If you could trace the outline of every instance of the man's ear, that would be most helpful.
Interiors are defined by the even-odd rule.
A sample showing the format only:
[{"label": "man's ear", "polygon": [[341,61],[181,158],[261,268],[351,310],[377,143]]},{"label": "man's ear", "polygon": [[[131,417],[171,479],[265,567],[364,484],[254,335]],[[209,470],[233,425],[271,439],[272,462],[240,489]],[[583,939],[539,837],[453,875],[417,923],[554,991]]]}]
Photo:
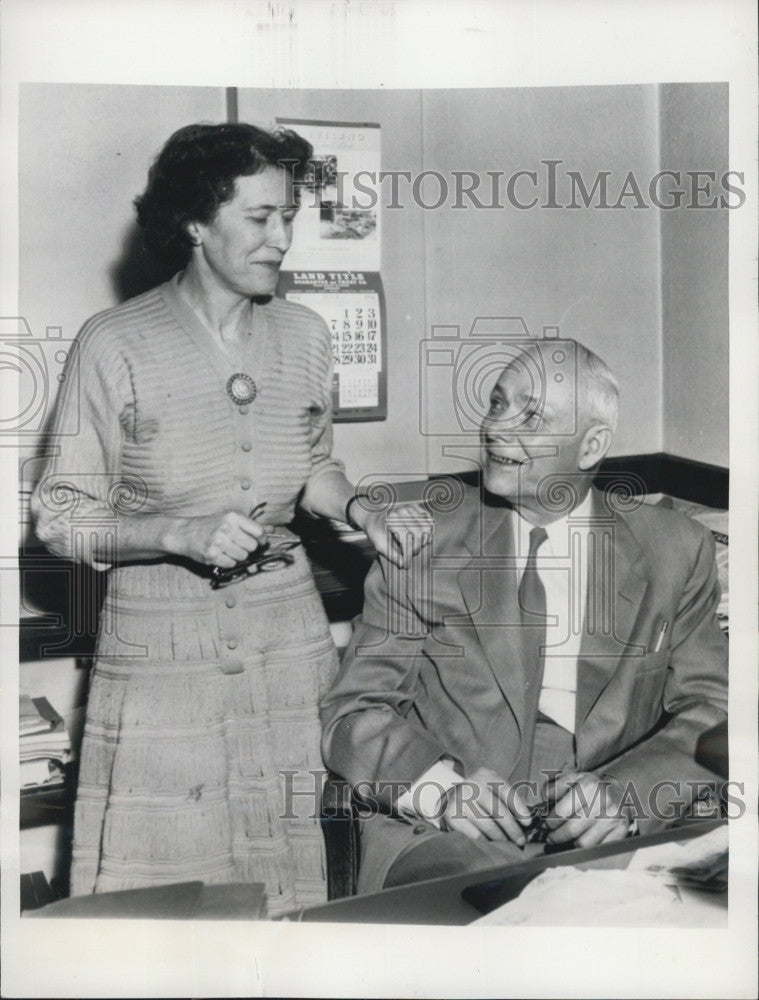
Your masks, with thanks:
[{"label": "man's ear", "polygon": [[599,464],[609,450],[613,437],[613,433],[610,427],[604,424],[596,424],[587,429],[583,437],[580,447],[578,459],[579,468],[584,471],[590,470]]}]

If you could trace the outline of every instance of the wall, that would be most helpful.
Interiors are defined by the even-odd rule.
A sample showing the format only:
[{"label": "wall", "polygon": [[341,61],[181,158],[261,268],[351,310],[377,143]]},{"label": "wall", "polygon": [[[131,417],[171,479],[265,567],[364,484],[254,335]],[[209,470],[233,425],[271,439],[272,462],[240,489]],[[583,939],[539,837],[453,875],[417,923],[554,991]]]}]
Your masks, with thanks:
[{"label": "wall", "polygon": [[[723,466],[728,465],[728,211],[724,209],[685,209],[661,212],[663,388],[663,450],[673,454]],[[678,171],[712,170],[719,179],[728,168],[727,84],[668,84],[659,86],[661,167]],[[711,199],[701,195],[698,201],[707,202]]]},{"label": "wall", "polygon": [[514,187],[514,200],[526,205],[537,195],[539,205],[526,211],[515,208],[504,192],[505,209],[449,209],[427,213],[427,261],[426,284],[429,323],[455,324],[466,330],[476,315],[522,316],[533,335],[540,335],[543,325],[558,325],[561,335],[579,339],[601,355],[621,377],[623,388],[619,427],[613,454],[658,451],[661,445],[660,383],[661,377],[658,224],[654,210],[621,209],[549,208],[547,160],[558,160],[555,204],[570,205],[572,195],[566,171],[579,171],[589,190],[598,171],[610,171],[608,201],[615,203],[628,170],[646,178],[656,171],[657,127],[656,89],[646,86],[451,91],[427,91],[424,95],[424,162],[442,172],[502,170],[508,178],[520,170],[537,171],[538,189],[523,179]]}]

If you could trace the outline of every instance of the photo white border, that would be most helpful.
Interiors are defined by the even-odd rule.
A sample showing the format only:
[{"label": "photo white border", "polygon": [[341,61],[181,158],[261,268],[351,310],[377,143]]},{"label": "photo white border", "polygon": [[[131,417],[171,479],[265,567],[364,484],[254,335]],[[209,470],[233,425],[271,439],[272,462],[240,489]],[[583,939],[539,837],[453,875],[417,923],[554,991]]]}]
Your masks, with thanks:
[{"label": "photo white border", "polygon": [[[296,925],[288,923],[204,923],[59,921],[53,924],[18,919],[18,804],[5,795],[0,820],[3,850],[2,937],[2,994],[8,996],[522,996],[632,996],[747,997],[756,995],[757,589],[757,339],[756,12],[753,0],[631,0],[514,0],[503,2],[354,0],[343,5],[329,0],[109,0],[4,0],[0,9],[0,124],[2,244],[0,248],[0,316],[18,311],[18,203],[17,199],[18,85],[35,81],[300,88],[489,87],[711,81],[730,83],[730,169],[745,170],[746,204],[730,215],[731,566],[731,763],[746,782],[747,816],[731,825],[730,929],[723,932],[540,930],[485,928]],[[13,469],[1,481],[0,560],[6,566],[16,552],[16,452],[3,448],[0,459]],[[17,632],[0,627],[2,674],[1,731],[15,732]],[[0,621],[15,620],[19,594],[11,573],[2,573]],[[3,741],[3,789],[12,788],[17,772],[16,739]]]}]

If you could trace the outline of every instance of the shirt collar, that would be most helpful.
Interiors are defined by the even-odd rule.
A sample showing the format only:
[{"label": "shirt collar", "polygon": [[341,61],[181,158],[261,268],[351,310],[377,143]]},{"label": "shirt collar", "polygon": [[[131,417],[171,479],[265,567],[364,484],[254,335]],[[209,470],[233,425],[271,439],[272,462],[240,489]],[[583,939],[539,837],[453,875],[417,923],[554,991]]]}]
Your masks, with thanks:
[{"label": "shirt collar", "polygon": [[[592,490],[589,490],[581,503],[566,515],[545,526],[547,537],[546,547],[554,554],[559,554],[566,551],[569,537],[568,528],[569,523],[576,520],[580,523],[573,526],[575,531],[587,531],[593,503]],[[529,552],[529,538],[533,525],[524,518],[514,509],[515,516],[514,523],[515,540],[517,544],[517,552]]]}]

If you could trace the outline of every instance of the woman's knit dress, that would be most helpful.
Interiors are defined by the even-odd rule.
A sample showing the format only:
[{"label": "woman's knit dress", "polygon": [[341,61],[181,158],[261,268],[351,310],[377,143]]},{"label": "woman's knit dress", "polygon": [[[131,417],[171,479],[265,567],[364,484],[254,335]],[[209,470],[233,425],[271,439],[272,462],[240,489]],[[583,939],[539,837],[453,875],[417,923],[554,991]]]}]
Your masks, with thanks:
[{"label": "woman's knit dress", "polygon": [[[324,850],[318,819],[320,772],[318,702],[337,670],[337,657],[305,554],[298,547],[294,565],[272,572],[260,572],[226,588],[212,591],[207,571],[188,561],[169,558],[104,568],[109,577],[89,695],[75,816],[71,894],[127,889],[198,879],[206,883],[265,882],[271,916],[326,899]],[[53,440],[60,452],[50,462],[32,498],[39,537],[57,554],[93,563],[93,541],[98,538],[101,554],[118,530],[118,514],[196,516],[236,510],[247,515],[262,500],[268,503],[261,522],[282,526],[291,521],[297,497],[308,480],[342,466],[331,458],[331,352],[327,328],[312,311],[276,299],[254,307],[249,347],[242,366],[231,365],[182,296],[175,279],[86,323],[71,354],[59,399]],[[239,369],[253,377],[259,393],[249,406],[236,406],[226,394],[226,380]]]}]

